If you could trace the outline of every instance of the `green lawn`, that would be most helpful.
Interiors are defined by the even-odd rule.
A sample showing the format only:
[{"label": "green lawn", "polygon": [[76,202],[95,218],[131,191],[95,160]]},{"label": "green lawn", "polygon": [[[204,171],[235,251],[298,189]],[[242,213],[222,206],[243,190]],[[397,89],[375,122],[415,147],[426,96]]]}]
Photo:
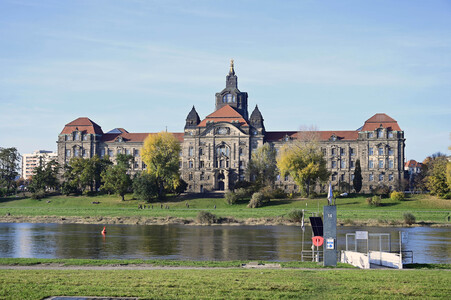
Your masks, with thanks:
[{"label": "green lawn", "polygon": [[[0,215],[10,214],[14,216],[62,216],[97,217],[101,216],[122,217],[140,216],[145,217],[164,217],[168,216],[184,218],[195,218],[200,210],[208,210],[221,217],[232,217],[237,219],[258,218],[271,218],[285,216],[291,209],[305,209],[308,213],[317,211],[318,207],[320,211],[327,202],[325,198],[319,199],[273,200],[266,206],[256,209],[246,208],[247,200],[234,205],[228,205],[223,198],[201,198],[186,200],[171,198],[161,203],[154,203],[151,210],[150,205],[138,200],[131,200],[131,195],[126,196],[126,201],[122,201],[116,196],[101,195],[92,197],[55,196],[40,200],[13,198],[0,198]],[[366,204],[364,196],[349,198],[340,198],[336,200],[339,220],[348,222],[370,220],[375,220],[381,223],[389,223],[395,221],[402,221],[404,212],[410,212],[414,214],[418,222],[446,223],[446,217],[451,213],[451,201],[440,199],[427,195],[416,195],[404,201],[393,201],[389,199],[383,199],[381,207],[371,207]],[[139,204],[149,205],[147,209],[138,209]],[[170,209],[161,209],[160,204],[168,205]],[[101,204],[92,204],[93,200]],[[189,202],[189,209],[185,206]]]},{"label": "green lawn", "polygon": [[301,298],[336,299],[400,299],[409,298],[428,299],[433,298],[448,299],[451,292],[451,277],[448,270],[369,270],[347,269],[323,270],[304,270],[286,269],[276,270],[231,268],[233,269],[214,269],[116,270],[0,270],[0,299],[42,299],[49,296],[62,295],[69,296],[138,297],[142,299],[273,299],[288,298],[297,299]]}]

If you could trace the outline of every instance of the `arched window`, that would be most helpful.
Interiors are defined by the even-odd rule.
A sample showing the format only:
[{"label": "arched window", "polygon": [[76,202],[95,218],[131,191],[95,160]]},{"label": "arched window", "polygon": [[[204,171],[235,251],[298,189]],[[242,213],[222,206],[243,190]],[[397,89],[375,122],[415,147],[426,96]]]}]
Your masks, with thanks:
[{"label": "arched window", "polygon": [[223,155],[228,157],[229,155],[229,148],[227,146],[223,145],[222,145],[218,147],[217,147],[216,151],[216,155],[219,157]]},{"label": "arched window", "polygon": [[224,103],[234,103],[235,101],[235,96],[229,93],[225,95],[224,94],[222,101]]}]

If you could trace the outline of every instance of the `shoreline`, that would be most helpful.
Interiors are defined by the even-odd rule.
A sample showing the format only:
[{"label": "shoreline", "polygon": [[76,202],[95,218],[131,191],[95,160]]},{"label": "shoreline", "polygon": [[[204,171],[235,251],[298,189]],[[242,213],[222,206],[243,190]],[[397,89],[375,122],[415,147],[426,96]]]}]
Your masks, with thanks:
[{"label": "shoreline", "polygon": [[[194,219],[188,218],[181,218],[168,216],[164,217],[93,217],[87,216],[85,217],[71,216],[7,216],[0,216],[0,223],[43,223],[66,224],[87,224],[110,225],[118,224],[127,225],[183,225],[206,226],[219,226],[223,225],[232,226],[250,225],[251,226],[301,226],[300,222],[294,222],[281,218],[251,218],[240,220],[232,218],[223,218],[217,223],[207,224],[198,222]],[[417,224],[410,225],[406,225],[401,222],[393,223],[382,223],[377,220],[358,220],[348,223],[338,220],[336,225],[340,227],[355,226],[390,227],[451,227],[451,223],[418,222]]]}]

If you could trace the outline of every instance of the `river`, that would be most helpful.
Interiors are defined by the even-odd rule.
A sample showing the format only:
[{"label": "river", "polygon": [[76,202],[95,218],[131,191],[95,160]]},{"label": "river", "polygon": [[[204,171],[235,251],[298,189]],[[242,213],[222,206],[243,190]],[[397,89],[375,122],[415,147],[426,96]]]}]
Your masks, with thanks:
[{"label": "river", "polygon": [[[69,224],[0,223],[0,257],[29,258],[73,258],[96,259],[165,259],[188,260],[255,260],[278,261],[297,261],[301,259],[302,235],[301,227],[289,226],[210,226],[162,225],[107,225],[107,235],[101,236],[102,225]],[[389,246],[392,251],[399,251],[399,232],[404,232],[402,250],[412,251],[414,263],[451,263],[451,228],[438,228],[422,227],[404,228],[370,227],[338,227],[338,250],[344,250],[346,246],[346,233],[353,233],[357,231],[367,231],[371,233],[389,233],[391,242]],[[311,227],[306,227],[304,239],[304,250],[311,249]],[[378,240],[372,240],[369,247],[373,250],[379,244]],[[388,240],[383,241],[388,245]]]}]

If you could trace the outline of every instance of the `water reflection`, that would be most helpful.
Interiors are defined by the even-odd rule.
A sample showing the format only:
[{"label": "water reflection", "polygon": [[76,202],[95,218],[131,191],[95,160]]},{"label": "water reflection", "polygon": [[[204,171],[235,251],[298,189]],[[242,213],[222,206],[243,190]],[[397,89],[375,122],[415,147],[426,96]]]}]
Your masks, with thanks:
[{"label": "water reflection", "polygon": [[[250,260],[291,261],[300,260],[300,251],[302,247],[302,235],[299,227],[289,226],[191,226],[175,225],[153,226],[137,225],[107,225],[107,236],[101,236],[102,225],[67,224],[28,224],[2,223],[0,227],[0,257],[66,258],[119,259],[168,259],[191,260]],[[365,230],[371,233],[390,233],[391,250],[399,250],[399,230],[407,233],[408,237],[403,246],[403,250],[410,250],[414,252],[414,261],[418,263],[451,263],[451,230],[447,228],[397,228],[359,227],[339,227],[338,232],[338,250],[345,249],[346,233],[353,233],[358,230]],[[305,250],[311,246],[311,229],[307,227],[305,237]],[[378,240],[372,240],[369,245],[370,249],[376,249],[379,244]]]}]

